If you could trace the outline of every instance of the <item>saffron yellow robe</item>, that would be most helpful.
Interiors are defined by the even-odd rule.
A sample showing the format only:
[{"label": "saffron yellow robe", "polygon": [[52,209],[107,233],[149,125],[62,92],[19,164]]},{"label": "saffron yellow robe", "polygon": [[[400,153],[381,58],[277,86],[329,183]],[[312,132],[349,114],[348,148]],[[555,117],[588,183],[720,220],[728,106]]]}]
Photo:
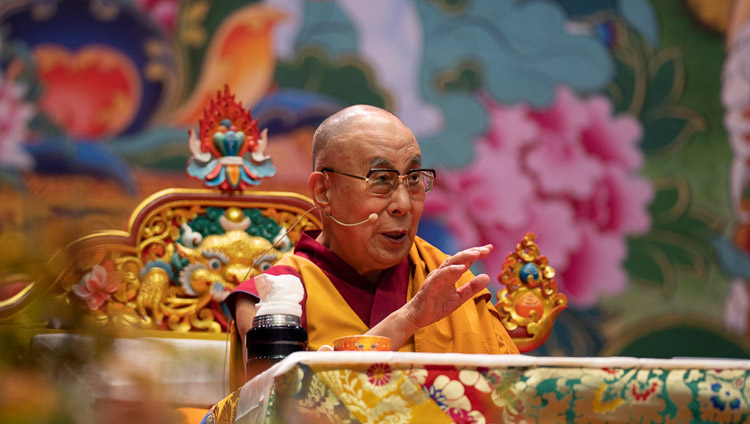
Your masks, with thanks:
[{"label": "saffron yellow robe", "polygon": [[[497,311],[491,302],[491,293],[484,289],[448,316],[419,330],[399,351],[513,354],[520,353],[500,321]],[[369,329],[339,293],[322,270],[309,260],[296,255],[287,255],[276,264],[290,266],[298,270],[307,294],[305,306],[310,350],[316,350],[323,345],[331,345],[335,338],[366,333]],[[428,273],[438,267],[448,256],[417,236],[408,256],[413,266],[408,287],[407,300],[412,298],[424,282]],[[475,277],[468,270],[456,284],[457,288]]]}]

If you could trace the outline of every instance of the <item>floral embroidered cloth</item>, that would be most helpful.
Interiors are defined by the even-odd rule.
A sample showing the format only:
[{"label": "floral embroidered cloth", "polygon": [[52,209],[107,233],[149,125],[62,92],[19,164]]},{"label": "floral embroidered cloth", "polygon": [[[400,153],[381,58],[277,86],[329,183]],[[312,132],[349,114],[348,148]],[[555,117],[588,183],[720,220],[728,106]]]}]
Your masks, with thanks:
[{"label": "floral embroidered cloth", "polygon": [[391,423],[426,422],[431,424],[523,422],[530,423],[644,423],[737,423],[750,421],[750,360],[599,358],[541,358],[519,355],[485,355],[376,352],[300,352],[292,355],[252,380],[213,407],[204,419],[204,423],[276,423],[280,422]]}]

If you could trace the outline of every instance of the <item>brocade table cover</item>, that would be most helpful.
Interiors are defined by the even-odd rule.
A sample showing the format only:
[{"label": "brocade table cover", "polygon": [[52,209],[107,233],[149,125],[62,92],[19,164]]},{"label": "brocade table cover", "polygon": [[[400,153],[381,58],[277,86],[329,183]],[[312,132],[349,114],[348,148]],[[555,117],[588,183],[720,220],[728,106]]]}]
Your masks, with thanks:
[{"label": "brocade table cover", "polygon": [[207,423],[430,423],[621,423],[750,423],[750,360],[682,359],[644,359],[624,357],[596,358],[556,358],[519,355],[484,355],[381,352],[297,352],[258,376],[214,406],[203,421]]}]

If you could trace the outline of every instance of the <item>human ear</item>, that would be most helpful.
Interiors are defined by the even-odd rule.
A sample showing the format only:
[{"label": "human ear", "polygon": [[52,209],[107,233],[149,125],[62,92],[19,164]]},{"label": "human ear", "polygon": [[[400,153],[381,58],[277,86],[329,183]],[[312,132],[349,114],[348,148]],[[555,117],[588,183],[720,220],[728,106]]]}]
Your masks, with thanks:
[{"label": "human ear", "polygon": [[312,173],[309,179],[309,189],[313,200],[317,207],[325,214],[330,212],[330,202],[328,198],[328,180],[323,172],[316,171]]}]

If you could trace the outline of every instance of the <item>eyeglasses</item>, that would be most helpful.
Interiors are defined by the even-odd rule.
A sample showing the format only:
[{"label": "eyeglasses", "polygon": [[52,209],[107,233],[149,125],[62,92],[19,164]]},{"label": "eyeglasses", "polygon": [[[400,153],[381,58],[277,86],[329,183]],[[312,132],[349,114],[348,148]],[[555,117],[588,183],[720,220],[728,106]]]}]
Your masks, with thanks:
[{"label": "eyeglasses", "polygon": [[413,169],[402,175],[396,169],[371,169],[365,177],[350,174],[334,170],[330,168],[322,168],[321,172],[330,172],[366,181],[366,186],[368,191],[374,194],[383,196],[388,195],[397,189],[399,183],[403,181],[411,194],[419,196],[427,193],[431,190],[436,174],[435,169]]}]

